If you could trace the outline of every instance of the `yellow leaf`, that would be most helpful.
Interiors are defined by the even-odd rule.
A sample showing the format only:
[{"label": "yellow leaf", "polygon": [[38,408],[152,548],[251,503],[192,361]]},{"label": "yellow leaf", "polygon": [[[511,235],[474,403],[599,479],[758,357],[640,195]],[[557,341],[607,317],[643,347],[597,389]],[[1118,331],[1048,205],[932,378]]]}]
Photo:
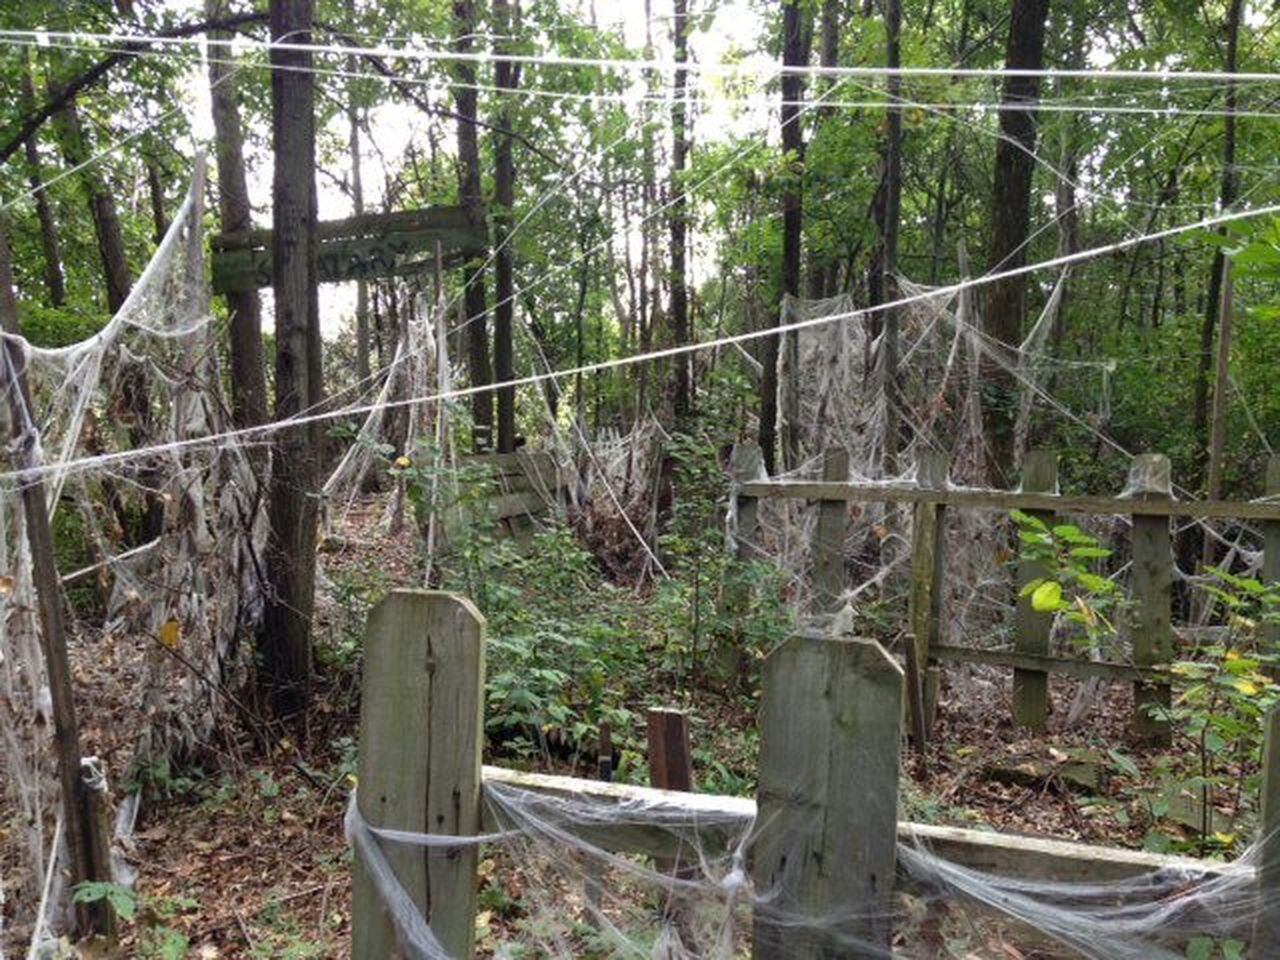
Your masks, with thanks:
[{"label": "yellow leaf", "polygon": [[1062,592],[1062,586],[1055,581],[1046,581],[1036,588],[1031,597],[1031,604],[1034,611],[1044,613],[1056,611],[1060,607]]},{"label": "yellow leaf", "polygon": [[1241,678],[1237,678],[1232,681],[1232,685],[1240,692],[1248,696],[1254,696],[1258,694],[1260,689],[1257,684],[1249,680]]},{"label": "yellow leaf", "polygon": [[0,577],[0,598],[6,598],[12,594],[14,587],[14,577],[6,575]]},{"label": "yellow leaf", "polygon": [[1232,833],[1214,832],[1212,836],[1215,841],[1224,846],[1228,846],[1235,843],[1236,835]]},{"label": "yellow leaf", "polygon": [[1241,659],[1240,651],[1232,649],[1227,651],[1225,655],[1225,661],[1235,661]]},{"label": "yellow leaf", "polygon": [[400,469],[407,469],[412,465],[411,460],[405,456],[399,456],[394,462],[395,466]]},{"label": "yellow leaf", "polygon": [[179,621],[171,618],[164,623],[160,628],[158,632],[158,638],[160,643],[167,648],[175,651],[178,647],[181,634],[180,625]]}]

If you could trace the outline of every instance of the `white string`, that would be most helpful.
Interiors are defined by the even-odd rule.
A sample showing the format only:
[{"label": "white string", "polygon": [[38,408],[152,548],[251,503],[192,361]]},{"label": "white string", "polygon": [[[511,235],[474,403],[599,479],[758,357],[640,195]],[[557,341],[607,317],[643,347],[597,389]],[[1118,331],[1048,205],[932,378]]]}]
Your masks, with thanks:
[{"label": "white string", "polygon": [[[1142,243],[1174,237],[1236,221],[1280,214],[1280,203],[1248,210],[1234,211],[1015,268],[962,281],[875,306],[724,336],[716,339],[658,349],[646,353],[586,364],[543,374],[534,374],[501,382],[456,388],[430,395],[400,399],[386,404],[386,408],[405,407],[466,397],[505,388],[537,384],[553,378],[589,374],[766,338],[797,330],[813,328],[841,320],[901,308],[917,302],[944,297],[1001,280],[1083,262],[1134,247]],[[147,455],[192,448],[253,435],[264,435],[295,427],[369,412],[371,405],[326,411],[306,416],[162,444],[76,459],[63,464],[0,472],[0,481],[32,481],[60,468],[80,471],[107,464],[137,459]]]},{"label": "white string", "polygon": [[[640,94],[563,91],[529,87],[505,88],[479,83],[464,84],[450,79],[398,76],[342,69],[251,61],[240,58],[209,57],[208,62],[254,69],[302,73],[345,79],[373,80],[388,85],[470,90],[497,95],[544,98],[587,103],[611,103],[625,105],[668,105],[680,102],[696,105],[698,101],[771,109],[778,106],[802,106],[810,100],[787,101],[776,98],[736,94],[732,88],[715,87],[699,91],[697,97],[681,101],[665,93]],[[998,100],[963,99],[946,101],[923,101],[904,96],[889,100],[884,96],[866,100],[824,100],[824,106],[834,109],[882,110],[896,107],[945,113],[970,109],[983,114],[1017,112],[1154,116],[1159,117],[1233,116],[1240,118],[1280,119],[1280,111],[1259,109],[1218,107],[1204,109],[1174,105],[1106,105],[1081,102],[1092,98],[1087,96],[1065,103],[1042,97],[1026,105]],[[35,42],[9,41],[18,44],[84,52],[116,53],[139,57],[159,57],[173,55],[164,51],[104,47],[70,43],[39,44]],[[1132,90],[1098,95],[1094,98],[1146,95],[1141,91]],[[1161,96],[1182,95],[1191,89],[1150,91]],[[1216,85],[1209,89],[1224,90],[1224,86]]]},{"label": "white string", "polygon": [[87,40],[135,45],[190,46],[208,43],[212,46],[348,55],[367,55],[423,62],[470,62],[480,64],[504,63],[621,70],[635,72],[683,70],[720,76],[736,76],[780,73],[810,77],[860,77],[1025,78],[1146,81],[1163,83],[1192,81],[1280,83],[1280,73],[1156,69],[1080,68],[1027,68],[935,67],[841,66],[761,64],[744,61],[681,61],[653,58],[599,58],[546,54],[499,54],[488,51],[465,52],[441,49],[433,50],[377,45],[371,46],[263,41],[239,37],[229,40],[188,37],[157,37],[145,34],[113,32],[24,30],[0,30],[0,39],[45,42],[52,40]]}]

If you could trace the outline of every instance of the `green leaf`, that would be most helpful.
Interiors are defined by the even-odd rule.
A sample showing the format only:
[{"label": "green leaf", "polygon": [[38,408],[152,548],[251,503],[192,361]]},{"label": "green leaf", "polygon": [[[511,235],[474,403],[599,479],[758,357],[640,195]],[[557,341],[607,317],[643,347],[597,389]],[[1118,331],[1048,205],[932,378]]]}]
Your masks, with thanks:
[{"label": "green leaf", "polygon": [[1041,577],[1039,578],[1034,578],[1022,587],[1019,592],[1019,597],[1025,597],[1030,595],[1035,592],[1038,588],[1046,582],[1045,578]]},{"label": "green leaf", "polygon": [[1069,551],[1069,555],[1074,558],[1091,559],[1101,559],[1111,556],[1112,551],[1106,548],[1095,546],[1078,546],[1073,548]]},{"label": "green leaf", "polygon": [[1044,613],[1054,612],[1062,607],[1062,587],[1057,581],[1046,581],[1035,589],[1031,596],[1031,602],[1033,610]]}]

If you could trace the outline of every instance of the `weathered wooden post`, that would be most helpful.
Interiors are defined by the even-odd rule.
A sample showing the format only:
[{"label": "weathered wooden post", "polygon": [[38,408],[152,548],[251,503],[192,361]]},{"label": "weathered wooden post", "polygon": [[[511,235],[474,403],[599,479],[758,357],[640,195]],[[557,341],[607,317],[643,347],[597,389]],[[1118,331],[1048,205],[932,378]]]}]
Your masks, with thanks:
[{"label": "weathered wooden post", "polygon": [[899,665],[873,640],[797,635],[773,652],[765,663],[761,723],[761,748],[753,874],[756,895],[753,958],[763,960],[882,956],[887,953],[891,934],[890,899],[894,882],[900,729],[904,678]]},{"label": "weathered wooden post", "polygon": [[[843,549],[848,506],[845,500],[819,500],[819,512],[813,545],[813,611],[819,613],[831,613],[838,607],[844,584],[844,562]],[[844,482],[848,480],[849,455],[846,449],[832,446],[824,452],[822,480],[826,482]]]},{"label": "weathered wooden post", "polygon": [[[1049,712],[1049,675],[1047,671],[1014,668],[1011,712],[1015,724],[1035,730],[1045,729]],[[1044,656],[1049,653],[1052,618],[1036,612],[1032,606],[1030,597],[1018,596],[1015,613],[1015,650],[1020,653]],[[1056,493],[1058,485],[1058,465],[1056,453],[1048,450],[1032,450],[1027,453],[1023,466],[1021,490],[1030,493]],[[1031,560],[1019,559],[1016,580],[1019,591],[1032,580],[1047,575],[1043,564]],[[1055,521],[1051,511],[1028,511],[1028,513],[1050,525]]]},{"label": "weathered wooden post", "polygon": [[647,711],[647,750],[650,784],[657,788],[689,792],[693,789],[689,731],[687,714],[679,710],[667,708],[652,708]]},{"label": "weathered wooden post", "polygon": [[[1264,543],[1261,577],[1264,583],[1273,584],[1280,582],[1280,520],[1265,520],[1262,524]],[[1268,461],[1265,488],[1265,496],[1280,498],[1280,455],[1272,455]],[[1271,622],[1263,625],[1262,634],[1265,645],[1272,651],[1280,650],[1280,622]]]},{"label": "weathered wooden post", "polygon": [[754,444],[740,443],[733,447],[730,457],[731,495],[736,501],[736,520],[733,546],[736,557],[741,560],[755,559],[762,555],[759,543],[758,499],[754,497],[741,495],[738,491],[742,484],[758,480],[764,475],[764,463],[760,448]]},{"label": "weathered wooden post", "polygon": [[[930,651],[940,640],[939,624],[943,584],[943,532],[946,506],[942,503],[925,501],[915,505],[913,515],[911,572],[912,584],[909,603],[911,629],[915,644],[914,659],[921,674],[922,686],[919,694],[923,699],[918,712],[923,718],[923,728],[926,734],[932,726],[937,699],[940,674],[939,669],[930,666]],[[944,453],[924,449],[917,457],[916,485],[924,489],[943,490],[947,486],[948,460]]]},{"label": "weathered wooden post", "polygon": [[[1136,511],[1132,516],[1132,564],[1131,587],[1134,612],[1130,625],[1135,666],[1148,667],[1169,663],[1172,658],[1173,636],[1171,617],[1173,561],[1169,517],[1148,515]],[[1169,724],[1157,715],[1171,705],[1170,687],[1166,684],[1154,685],[1137,680],[1134,685],[1134,707],[1133,726],[1136,733],[1147,740],[1167,744],[1170,740]],[[1132,462],[1127,490],[1129,496],[1139,500],[1168,499],[1172,497],[1170,461],[1162,454],[1140,454]]]},{"label": "weathered wooden post", "polygon": [[[479,831],[484,660],[484,619],[467,599],[444,592],[399,590],[386,597],[370,614],[364,659],[359,750],[358,811],[371,827],[441,835],[470,836]],[[379,845],[400,883],[430,925],[431,931],[450,957],[468,958],[474,950],[478,850],[474,847],[418,847],[388,842]],[[377,960],[400,956],[395,927],[359,853],[354,866],[352,954],[356,960]]]},{"label": "weathered wooden post", "polygon": [[1259,853],[1257,872],[1257,896],[1258,910],[1255,918],[1250,957],[1280,957],[1280,707],[1272,707],[1265,719],[1265,741],[1262,772]]}]

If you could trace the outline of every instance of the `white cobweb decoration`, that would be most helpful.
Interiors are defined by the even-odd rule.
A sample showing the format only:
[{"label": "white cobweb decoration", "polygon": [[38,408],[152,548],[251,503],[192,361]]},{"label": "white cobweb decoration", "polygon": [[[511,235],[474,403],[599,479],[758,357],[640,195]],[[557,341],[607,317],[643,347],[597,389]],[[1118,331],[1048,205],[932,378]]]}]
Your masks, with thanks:
[{"label": "white cobweb decoration", "polygon": [[[95,587],[100,613],[69,623],[69,648],[83,735],[95,769],[119,790],[128,775],[164,759],[201,748],[229,710],[247,668],[247,646],[240,641],[260,613],[260,573],[256,559],[266,528],[258,494],[269,464],[233,435],[208,444],[199,440],[232,431],[205,271],[202,226],[205,162],[199,157],[186,199],[127,300],[98,334],[66,347],[48,350],[21,341],[33,405],[30,416],[51,519],[70,511],[94,555],[92,564],[63,574],[64,587]],[[23,902],[35,905],[45,876],[61,881],[50,839],[60,802],[52,750],[52,719],[19,491],[11,480],[0,491],[0,634],[0,786],[20,818],[3,859],[16,865]],[[137,806],[131,801],[121,806],[120,834],[128,835]]]}]

